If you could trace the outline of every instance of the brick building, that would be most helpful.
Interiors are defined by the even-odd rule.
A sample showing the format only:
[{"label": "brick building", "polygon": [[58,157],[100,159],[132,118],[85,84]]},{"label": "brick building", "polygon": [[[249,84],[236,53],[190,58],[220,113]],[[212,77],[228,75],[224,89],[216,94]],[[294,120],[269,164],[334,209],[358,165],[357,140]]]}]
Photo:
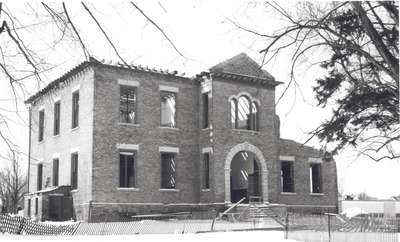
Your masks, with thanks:
[{"label": "brick building", "polygon": [[123,214],[146,214],[156,212],[221,210],[242,198],[257,197],[267,204],[284,204],[290,209],[298,209],[312,211],[337,211],[337,179],[335,162],[329,157],[324,158],[322,152],[289,140],[281,139],[279,133],[279,119],[275,112],[275,88],[279,83],[245,54],[240,54],[192,78],[183,77],[167,71],[131,66],[106,64],[93,59],[80,64],[28,99],[31,120],[30,139],[29,192],[25,200],[25,215],[39,219],[62,219],[73,214],[78,220],[116,219]]}]

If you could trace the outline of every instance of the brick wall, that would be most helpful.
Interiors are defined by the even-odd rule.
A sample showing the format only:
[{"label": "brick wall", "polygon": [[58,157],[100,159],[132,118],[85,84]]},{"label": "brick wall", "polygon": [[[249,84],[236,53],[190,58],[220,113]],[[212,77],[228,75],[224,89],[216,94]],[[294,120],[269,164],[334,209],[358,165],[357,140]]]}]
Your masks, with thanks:
[{"label": "brick wall", "polygon": [[[66,83],[42,96],[36,103],[31,106],[32,122],[30,180],[29,187],[29,191],[33,192],[37,190],[37,167],[38,163],[43,163],[43,190],[47,186],[52,186],[52,161],[54,157],[59,157],[59,185],[70,185],[71,166],[71,150],[77,150],[79,156],[78,189],[73,194],[74,203],[77,205],[86,203],[91,200],[92,144],[93,110],[93,70],[87,68],[86,70],[69,79]],[[79,86],[80,95],[79,106],[79,127],[72,130],[72,90]],[[53,135],[54,109],[54,103],[58,98],[61,102],[60,129],[60,134],[56,136]],[[44,108],[45,112],[44,140],[40,142],[38,140],[38,127],[39,109]]]}]

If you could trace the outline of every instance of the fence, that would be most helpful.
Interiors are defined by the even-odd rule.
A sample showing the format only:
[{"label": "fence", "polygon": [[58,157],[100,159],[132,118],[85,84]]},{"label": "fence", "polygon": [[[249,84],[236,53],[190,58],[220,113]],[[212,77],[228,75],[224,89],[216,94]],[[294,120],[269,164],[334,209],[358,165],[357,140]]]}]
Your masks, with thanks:
[{"label": "fence", "polygon": [[307,242],[321,241],[334,242],[359,242],[371,241],[378,242],[397,242],[400,222],[399,218],[388,218],[368,215],[361,217],[354,217],[350,219],[336,214],[323,214],[319,215],[288,213],[286,220],[285,234],[286,238]]},{"label": "fence", "polygon": [[65,225],[59,226],[41,223],[31,221],[23,217],[19,216],[12,216],[5,214],[0,214],[0,233],[18,234],[35,235],[73,235],[76,229],[78,228],[79,224]]}]

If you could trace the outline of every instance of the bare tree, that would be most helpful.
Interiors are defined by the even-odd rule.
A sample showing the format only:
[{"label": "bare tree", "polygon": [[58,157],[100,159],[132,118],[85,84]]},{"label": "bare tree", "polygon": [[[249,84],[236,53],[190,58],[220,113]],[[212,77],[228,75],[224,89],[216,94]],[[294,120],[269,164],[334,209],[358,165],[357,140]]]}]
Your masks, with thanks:
[{"label": "bare tree", "polygon": [[395,147],[400,145],[399,102],[399,92],[398,3],[394,1],[366,2],[303,2],[297,4],[296,12],[290,12],[279,4],[274,2],[266,2],[264,7],[274,10],[285,22],[284,27],[271,33],[261,33],[232,21],[237,27],[265,40],[266,46],[260,51],[264,56],[263,65],[273,59],[284,50],[291,51],[290,80],[283,93],[278,99],[277,105],[290,87],[298,86],[296,70],[307,62],[309,66],[318,65],[325,71],[325,75],[317,78],[314,93],[320,107],[333,106],[333,111],[330,119],[326,120],[310,134],[310,139],[317,136],[332,153],[336,153],[345,147],[352,146],[358,150],[360,155],[365,155],[376,161],[400,158],[400,149]]},{"label": "bare tree", "polygon": [[2,201],[3,207],[6,212],[13,213],[18,213],[18,207],[23,207],[23,198],[27,191],[27,183],[26,174],[22,172],[21,167],[21,162],[20,158],[12,153],[8,155],[10,163],[8,167],[0,172],[0,198]]}]

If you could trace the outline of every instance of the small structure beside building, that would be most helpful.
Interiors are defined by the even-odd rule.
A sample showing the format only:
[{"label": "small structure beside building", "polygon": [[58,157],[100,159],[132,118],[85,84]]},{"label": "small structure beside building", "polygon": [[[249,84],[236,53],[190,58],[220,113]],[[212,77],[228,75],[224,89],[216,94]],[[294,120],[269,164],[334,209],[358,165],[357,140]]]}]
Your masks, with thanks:
[{"label": "small structure beside building", "polygon": [[340,212],[342,213],[348,211],[352,209],[358,209],[360,212],[360,217],[366,214],[374,216],[385,217],[389,218],[394,217],[400,217],[400,201],[392,200],[364,200],[366,201],[360,200],[344,200],[340,202]]}]

